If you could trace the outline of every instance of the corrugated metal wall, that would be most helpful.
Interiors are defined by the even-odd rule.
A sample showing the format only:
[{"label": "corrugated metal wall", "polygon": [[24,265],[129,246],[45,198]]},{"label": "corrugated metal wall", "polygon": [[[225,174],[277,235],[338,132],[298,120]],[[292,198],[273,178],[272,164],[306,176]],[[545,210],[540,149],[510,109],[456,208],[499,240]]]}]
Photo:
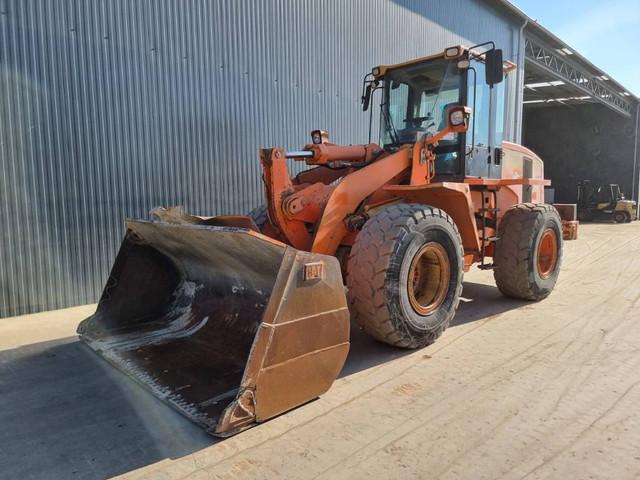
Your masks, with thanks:
[{"label": "corrugated metal wall", "polygon": [[[479,0],[447,0],[395,2],[386,0],[266,1],[240,0],[0,0],[0,216],[3,233],[0,248],[0,317],[97,301],[123,234],[125,217],[145,217],[152,206],[184,204],[190,212],[208,215],[247,211],[261,201],[258,147],[279,144],[292,149],[306,144],[311,128],[328,128],[335,142],[366,142],[368,123],[358,104],[362,77],[375,64],[396,62],[436,51],[453,44],[495,40],[513,60],[518,31],[500,13]],[[515,84],[511,79],[508,97],[513,104]]]}]

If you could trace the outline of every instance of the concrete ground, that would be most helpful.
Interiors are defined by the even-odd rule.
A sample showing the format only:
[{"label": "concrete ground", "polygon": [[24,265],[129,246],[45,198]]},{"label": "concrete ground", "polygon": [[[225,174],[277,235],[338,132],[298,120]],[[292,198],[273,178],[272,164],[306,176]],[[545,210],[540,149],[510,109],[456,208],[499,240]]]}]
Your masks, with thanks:
[{"label": "concrete ground", "polygon": [[407,352],[390,349],[354,331],[352,351],[342,376],[322,398],[223,442],[212,438],[118,372],[78,342],[73,333],[78,321],[92,312],[90,306],[0,321],[0,477],[11,479],[103,478],[120,475],[130,479],[281,478],[369,479],[373,478],[512,479],[556,478],[561,479],[640,479],[640,221],[632,224],[589,224],[581,226],[580,241],[565,243],[565,258],[557,289],[548,299],[537,304],[504,299],[494,287],[491,273],[474,270],[465,277],[464,299],[454,323],[434,345],[420,351]]}]

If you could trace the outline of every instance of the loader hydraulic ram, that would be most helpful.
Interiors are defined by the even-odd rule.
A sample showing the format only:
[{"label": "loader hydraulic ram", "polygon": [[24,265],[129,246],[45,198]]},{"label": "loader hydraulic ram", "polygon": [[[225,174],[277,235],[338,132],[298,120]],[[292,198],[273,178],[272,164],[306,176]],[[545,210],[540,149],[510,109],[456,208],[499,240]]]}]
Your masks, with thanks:
[{"label": "loader hydraulic ram", "polygon": [[[563,240],[576,238],[575,205],[552,206],[543,203],[543,162],[525,147],[502,141],[497,113],[503,91],[495,87],[513,67],[491,43],[470,48],[452,47],[439,54],[405,63],[375,67],[364,79],[362,100],[365,111],[379,91],[381,118],[381,142],[347,146],[332,144],[326,131],[312,131],[312,143],[293,153],[277,147],[260,151],[266,202],[246,216],[197,217],[176,208],[153,210],[152,221],[132,220],[95,313],[77,327],[81,338],[96,352],[214,435],[230,435],[307,402],[327,391],[341,370],[349,350],[349,318],[374,338],[398,347],[419,348],[430,344],[446,329],[458,306],[464,274],[474,263],[493,272],[498,287],[506,296],[540,301],[553,290],[561,265]],[[288,172],[289,161],[304,161],[310,168],[293,177]]]}]

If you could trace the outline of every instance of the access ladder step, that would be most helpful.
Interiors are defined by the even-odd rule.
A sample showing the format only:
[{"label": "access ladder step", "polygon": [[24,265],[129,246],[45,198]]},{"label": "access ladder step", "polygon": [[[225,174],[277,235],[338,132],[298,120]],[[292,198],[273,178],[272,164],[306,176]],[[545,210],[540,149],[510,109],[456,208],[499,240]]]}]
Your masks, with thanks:
[{"label": "access ladder step", "polygon": [[492,262],[491,264],[482,264],[478,265],[478,268],[482,270],[491,270],[495,268],[495,266]]}]

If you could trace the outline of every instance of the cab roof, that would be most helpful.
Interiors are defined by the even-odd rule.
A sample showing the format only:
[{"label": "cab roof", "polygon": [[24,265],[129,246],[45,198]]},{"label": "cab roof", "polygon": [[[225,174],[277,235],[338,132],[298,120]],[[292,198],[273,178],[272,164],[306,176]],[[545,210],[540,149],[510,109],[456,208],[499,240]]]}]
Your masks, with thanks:
[{"label": "cab roof", "polygon": [[[443,58],[447,58],[451,60],[459,58],[466,54],[470,49],[462,45],[456,45],[447,48],[441,52],[427,56],[418,58],[395,64],[378,65],[372,69],[371,74],[377,79],[384,77],[387,72],[394,69],[417,64],[436,59]],[[516,64],[508,60],[504,60],[504,71],[506,75],[508,73],[516,68]],[[447,55],[447,52],[457,48],[457,53],[454,55]],[[476,56],[483,59],[484,53],[473,52]]]}]

